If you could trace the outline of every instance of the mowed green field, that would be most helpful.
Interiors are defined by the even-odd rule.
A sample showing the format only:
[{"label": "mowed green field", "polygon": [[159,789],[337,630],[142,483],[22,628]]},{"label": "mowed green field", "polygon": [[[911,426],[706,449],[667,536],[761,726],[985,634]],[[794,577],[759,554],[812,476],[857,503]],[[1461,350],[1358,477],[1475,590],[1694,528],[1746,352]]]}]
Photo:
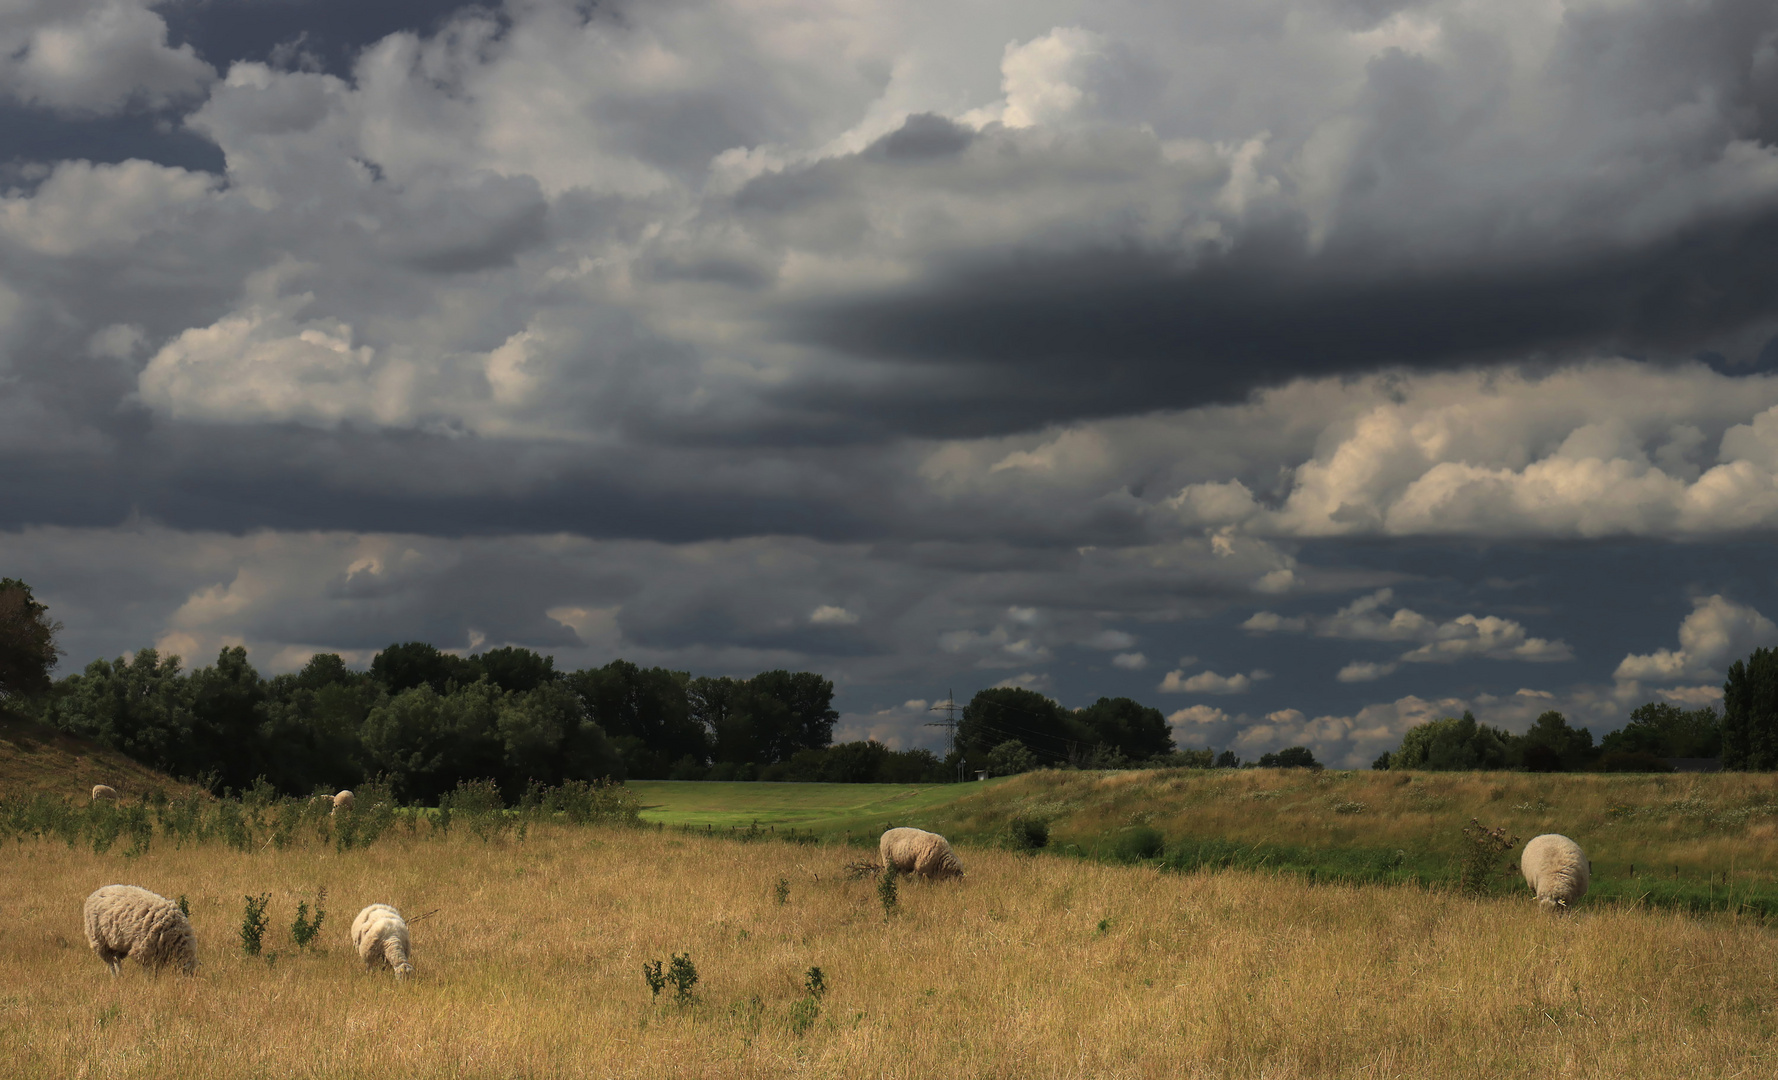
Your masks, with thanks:
[{"label": "mowed green field", "polygon": [[640,800],[645,822],[717,830],[746,829],[756,823],[762,829],[809,831],[831,839],[849,832],[874,836],[889,824],[915,824],[934,819],[936,810],[1015,779],[1008,778],[958,785],[914,785],[684,781],[632,781],[626,785]]}]

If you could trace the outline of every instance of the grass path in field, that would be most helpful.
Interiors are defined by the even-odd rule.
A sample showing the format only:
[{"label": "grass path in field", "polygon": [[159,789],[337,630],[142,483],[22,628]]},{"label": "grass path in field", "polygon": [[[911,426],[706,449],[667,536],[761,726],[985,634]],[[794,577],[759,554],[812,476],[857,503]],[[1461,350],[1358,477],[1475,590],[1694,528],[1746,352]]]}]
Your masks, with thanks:
[{"label": "grass path in field", "polygon": [[888,823],[917,825],[933,817],[936,809],[997,786],[1013,778],[959,785],[920,785],[663,781],[632,781],[626,785],[639,796],[644,821],[675,826],[712,827],[716,830],[747,827],[757,821],[760,827],[795,828],[833,837],[849,831],[874,834]]}]

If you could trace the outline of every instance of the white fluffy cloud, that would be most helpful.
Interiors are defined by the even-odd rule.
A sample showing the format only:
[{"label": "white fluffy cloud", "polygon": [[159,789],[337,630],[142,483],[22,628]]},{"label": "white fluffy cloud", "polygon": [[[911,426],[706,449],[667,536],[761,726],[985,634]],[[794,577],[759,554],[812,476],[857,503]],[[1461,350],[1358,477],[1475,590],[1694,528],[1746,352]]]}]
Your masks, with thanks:
[{"label": "white fluffy cloud", "polygon": [[74,113],[114,113],[134,103],[154,107],[198,94],[215,74],[189,45],[169,47],[166,22],[143,0],[14,0],[0,16],[0,90],[28,103]]},{"label": "white fluffy cloud", "polygon": [[1337,680],[1345,683],[1370,681],[1393,673],[1400,663],[1447,663],[1470,658],[1540,662],[1571,661],[1573,652],[1565,642],[1533,637],[1516,621],[1494,616],[1463,615],[1441,623],[1402,606],[1387,614],[1385,609],[1393,599],[1393,589],[1384,588],[1359,598],[1330,616],[1318,618],[1300,617],[1287,619],[1272,612],[1257,612],[1242,627],[1252,633],[1299,632],[1312,628],[1317,636],[1344,640],[1418,643],[1416,647],[1400,654],[1393,663],[1354,661],[1338,671]]},{"label": "white fluffy cloud", "polygon": [[1270,677],[1269,673],[1261,669],[1256,669],[1249,674],[1236,673],[1226,676],[1207,670],[1188,677],[1182,669],[1174,669],[1167,674],[1158,688],[1163,693],[1178,693],[1240,694],[1249,690],[1254,683]]},{"label": "white fluffy cloud", "polygon": [[[1657,649],[1653,654],[1627,654],[1614,672],[1615,679],[1629,681],[1721,680],[1728,665],[1759,647],[1778,644],[1778,626],[1753,608],[1737,604],[1718,594],[1693,599],[1694,609],[1680,624],[1678,649]],[[1688,699],[1682,691],[1678,700]]]}]

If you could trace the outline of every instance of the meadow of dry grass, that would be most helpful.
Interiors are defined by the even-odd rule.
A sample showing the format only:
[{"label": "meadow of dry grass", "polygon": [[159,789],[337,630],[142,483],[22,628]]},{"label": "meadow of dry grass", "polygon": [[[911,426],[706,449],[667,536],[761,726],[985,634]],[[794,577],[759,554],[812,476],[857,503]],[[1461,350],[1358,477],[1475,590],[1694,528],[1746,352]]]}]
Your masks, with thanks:
[{"label": "meadow of dry grass", "polygon": [[[525,840],[388,836],[369,849],[340,852],[318,845],[253,853],[163,844],[132,860],[36,839],[7,847],[0,894],[10,940],[0,958],[0,1073],[60,1077],[252,1077],[861,1076],[886,1077],[1763,1076],[1778,1068],[1778,940],[1754,923],[1612,908],[1552,918],[1524,898],[1473,900],[1419,888],[1312,886],[1296,878],[1237,873],[1163,874],[1155,870],[969,849],[962,883],[901,882],[899,912],[885,917],[874,882],[841,873],[855,849],[725,841],[643,829],[536,826]],[[151,974],[130,963],[115,981],[82,941],[79,902],[94,886],[129,882],[190,901],[203,964],[194,978]],[[344,940],[352,914],[373,900],[435,915],[413,926],[416,978],[406,985],[360,971]],[[651,1000],[641,965],[688,953],[702,976],[690,1005]],[[271,892],[270,958],[242,956],[237,935],[245,893]],[[320,947],[299,955],[289,936],[296,905],[324,886],[330,899]],[[820,966],[831,988],[802,1032],[792,1020],[808,967]]]}]

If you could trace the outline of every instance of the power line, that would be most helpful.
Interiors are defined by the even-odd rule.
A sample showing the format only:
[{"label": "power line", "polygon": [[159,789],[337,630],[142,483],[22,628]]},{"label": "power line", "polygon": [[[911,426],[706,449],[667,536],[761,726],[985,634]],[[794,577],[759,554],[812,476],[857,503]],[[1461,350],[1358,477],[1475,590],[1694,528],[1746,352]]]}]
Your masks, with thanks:
[{"label": "power line", "polygon": [[[948,756],[954,756],[956,752],[956,733],[959,722],[954,714],[959,707],[955,704],[953,691],[947,689],[947,698],[943,704],[936,704],[929,708],[929,712],[942,712],[946,715],[943,721],[930,722],[922,726],[938,727],[946,729],[948,738]],[[963,782],[964,762],[958,757],[958,781]]]}]

